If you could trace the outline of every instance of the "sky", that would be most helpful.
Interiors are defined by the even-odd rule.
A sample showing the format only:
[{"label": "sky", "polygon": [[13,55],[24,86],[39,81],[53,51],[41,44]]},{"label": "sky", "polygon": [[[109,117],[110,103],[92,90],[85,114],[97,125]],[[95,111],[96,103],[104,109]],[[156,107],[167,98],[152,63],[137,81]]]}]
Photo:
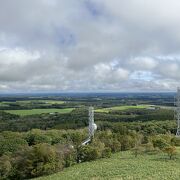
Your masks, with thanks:
[{"label": "sky", "polygon": [[12,0],[0,0],[0,93],[8,92],[85,92],[109,91],[114,92],[134,92],[175,91],[180,84],[180,0]]}]

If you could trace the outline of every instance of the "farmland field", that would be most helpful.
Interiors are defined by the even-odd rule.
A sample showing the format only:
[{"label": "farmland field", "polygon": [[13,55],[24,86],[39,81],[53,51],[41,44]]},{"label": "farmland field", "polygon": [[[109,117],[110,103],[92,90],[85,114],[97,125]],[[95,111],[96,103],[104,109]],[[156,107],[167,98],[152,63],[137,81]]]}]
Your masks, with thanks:
[{"label": "farmland field", "polygon": [[28,104],[32,103],[41,104],[63,104],[64,102],[65,101],[53,100],[19,100],[11,102],[9,101],[4,101],[0,102],[0,104],[4,105],[3,104],[9,105],[7,104],[11,103],[9,104],[16,104],[14,103],[21,104]]},{"label": "farmland field", "polygon": [[65,101],[53,100],[26,100],[22,101],[17,101],[15,102],[22,103],[39,103],[52,104],[63,104],[64,102]]},{"label": "farmland field", "polygon": [[7,110],[6,112],[13,114],[14,114],[22,116],[31,115],[37,114],[48,113],[56,113],[54,112],[61,113],[69,113],[75,108],[67,108],[63,109],[38,109],[22,110]]},{"label": "farmland field", "polygon": [[38,178],[38,180],[60,180],[58,179],[64,180],[75,179],[73,180],[80,179],[94,179],[92,180],[99,179],[109,179],[132,180],[170,180],[176,180],[180,179],[180,155],[178,154],[175,160],[169,160],[166,154],[160,153],[162,154],[150,155],[140,155],[136,158],[129,152],[122,152],[113,154],[111,158],[107,159],[101,159],[96,161],[79,164],[69,168],[65,169],[64,171],[50,176]]},{"label": "farmland field", "polygon": [[149,107],[149,105],[139,105],[135,106],[118,106],[107,108],[97,109],[96,112],[108,112],[112,110],[120,110],[135,109],[144,109]]}]

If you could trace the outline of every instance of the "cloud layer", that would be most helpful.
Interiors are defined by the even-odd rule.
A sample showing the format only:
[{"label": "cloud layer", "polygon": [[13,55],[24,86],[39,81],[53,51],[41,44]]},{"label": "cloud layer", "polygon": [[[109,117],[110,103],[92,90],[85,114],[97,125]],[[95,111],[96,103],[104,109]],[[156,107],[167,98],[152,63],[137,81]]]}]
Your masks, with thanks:
[{"label": "cloud layer", "polygon": [[19,0],[0,0],[0,92],[15,92],[50,91],[54,92],[67,91],[174,91],[180,84],[180,26],[179,22],[180,16],[180,4],[179,0],[128,0],[124,1],[114,0],[81,0],[77,1],[71,0],[33,0],[29,1]]}]

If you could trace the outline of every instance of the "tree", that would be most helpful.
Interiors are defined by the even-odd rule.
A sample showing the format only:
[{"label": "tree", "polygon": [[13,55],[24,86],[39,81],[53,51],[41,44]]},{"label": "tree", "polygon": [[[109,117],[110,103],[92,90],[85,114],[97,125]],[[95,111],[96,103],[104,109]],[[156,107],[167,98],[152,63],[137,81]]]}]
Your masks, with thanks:
[{"label": "tree", "polygon": [[25,138],[29,145],[32,146],[30,145],[35,145],[41,143],[46,143],[51,144],[52,140],[52,139],[51,137],[46,135],[45,132],[38,129],[34,129],[32,130],[27,133]]},{"label": "tree", "polygon": [[180,146],[180,138],[178,137],[173,137],[171,140],[171,144],[175,146]]},{"label": "tree", "polygon": [[67,167],[74,165],[76,162],[76,151],[73,145],[67,144],[66,145],[62,144],[57,144],[56,146],[55,144],[56,151],[58,155],[58,157],[63,158],[63,164],[66,168]]},{"label": "tree", "polygon": [[166,152],[169,157],[170,159],[170,161],[175,154],[176,154],[176,150],[175,146],[171,146],[164,148],[163,152],[164,150],[165,154]]},{"label": "tree", "polygon": [[14,152],[21,148],[25,146],[27,146],[27,142],[23,139],[18,137],[8,138],[0,137],[0,156],[8,152]]},{"label": "tree", "polygon": [[24,179],[36,177],[43,175],[47,175],[60,170],[63,168],[63,160],[57,153],[55,147],[52,146],[48,144],[42,143],[44,144],[38,144],[32,147],[27,147],[19,151],[15,154],[14,153],[13,163],[14,173],[14,177],[11,178],[14,179]]},{"label": "tree", "polygon": [[0,179],[4,179],[4,180],[9,178],[7,177],[9,177],[12,170],[12,166],[10,161],[10,157],[6,155],[4,155],[0,157]]},{"label": "tree", "polygon": [[78,161],[82,162],[95,160],[95,159],[99,158],[99,154],[98,149],[89,145],[85,145],[87,146],[81,146],[78,150]]},{"label": "tree", "polygon": [[170,145],[165,141],[165,140],[161,138],[156,138],[158,139],[153,139],[152,142],[154,147],[158,147],[161,151],[162,150],[166,147]]}]

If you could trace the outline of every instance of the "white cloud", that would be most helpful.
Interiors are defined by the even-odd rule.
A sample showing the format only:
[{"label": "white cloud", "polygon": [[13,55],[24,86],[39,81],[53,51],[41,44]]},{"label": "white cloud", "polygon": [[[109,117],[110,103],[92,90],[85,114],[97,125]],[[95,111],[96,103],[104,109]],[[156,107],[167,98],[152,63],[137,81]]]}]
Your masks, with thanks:
[{"label": "white cloud", "polygon": [[0,90],[7,90],[8,88],[8,86],[3,84],[0,84]]},{"label": "white cloud", "polygon": [[22,65],[27,63],[31,63],[31,62],[40,58],[40,54],[37,52],[29,52],[21,48],[16,48],[12,49],[8,48],[0,48],[0,61],[1,59],[0,64],[3,69],[2,65],[6,66],[10,66],[14,64],[18,66],[18,65]]},{"label": "white cloud", "polygon": [[135,57],[137,58],[130,59],[129,63],[128,61],[129,65],[130,66],[134,69],[141,70],[150,70],[155,68],[156,66],[157,68],[158,63],[155,59],[148,57]]},{"label": "white cloud", "polygon": [[180,64],[171,62],[167,62],[165,63],[161,66],[159,68],[159,73],[164,77],[171,78],[175,80],[180,80],[180,72],[179,74],[180,70]]},{"label": "white cloud", "polygon": [[101,64],[103,63],[95,65],[95,76],[94,74],[96,81],[99,81],[101,83],[110,83],[108,84],[118,83],[122,81],[124,81],[128,79],[129,73],[127,70],[120,68],[114,69],[112,65],[108,64]]},{"label": "white cloud", "polygon": [[90,90],[126,90],[171,90],[177,88],[175,86],[179,84],[180,77],[179,73],[180,67],[180,27],[179,23],[180,15],[180,4],[179,0],[128,0],[124,1],[114,0],[78,0],[80,1],[68,0],[64,1],[60,0],[33,0],[29,1],[19,0],[0,0],[0,81],[0,89],[8,89],[13,91],[20,90],[45,90],[53,91],[66,90],[75,91]]}]

